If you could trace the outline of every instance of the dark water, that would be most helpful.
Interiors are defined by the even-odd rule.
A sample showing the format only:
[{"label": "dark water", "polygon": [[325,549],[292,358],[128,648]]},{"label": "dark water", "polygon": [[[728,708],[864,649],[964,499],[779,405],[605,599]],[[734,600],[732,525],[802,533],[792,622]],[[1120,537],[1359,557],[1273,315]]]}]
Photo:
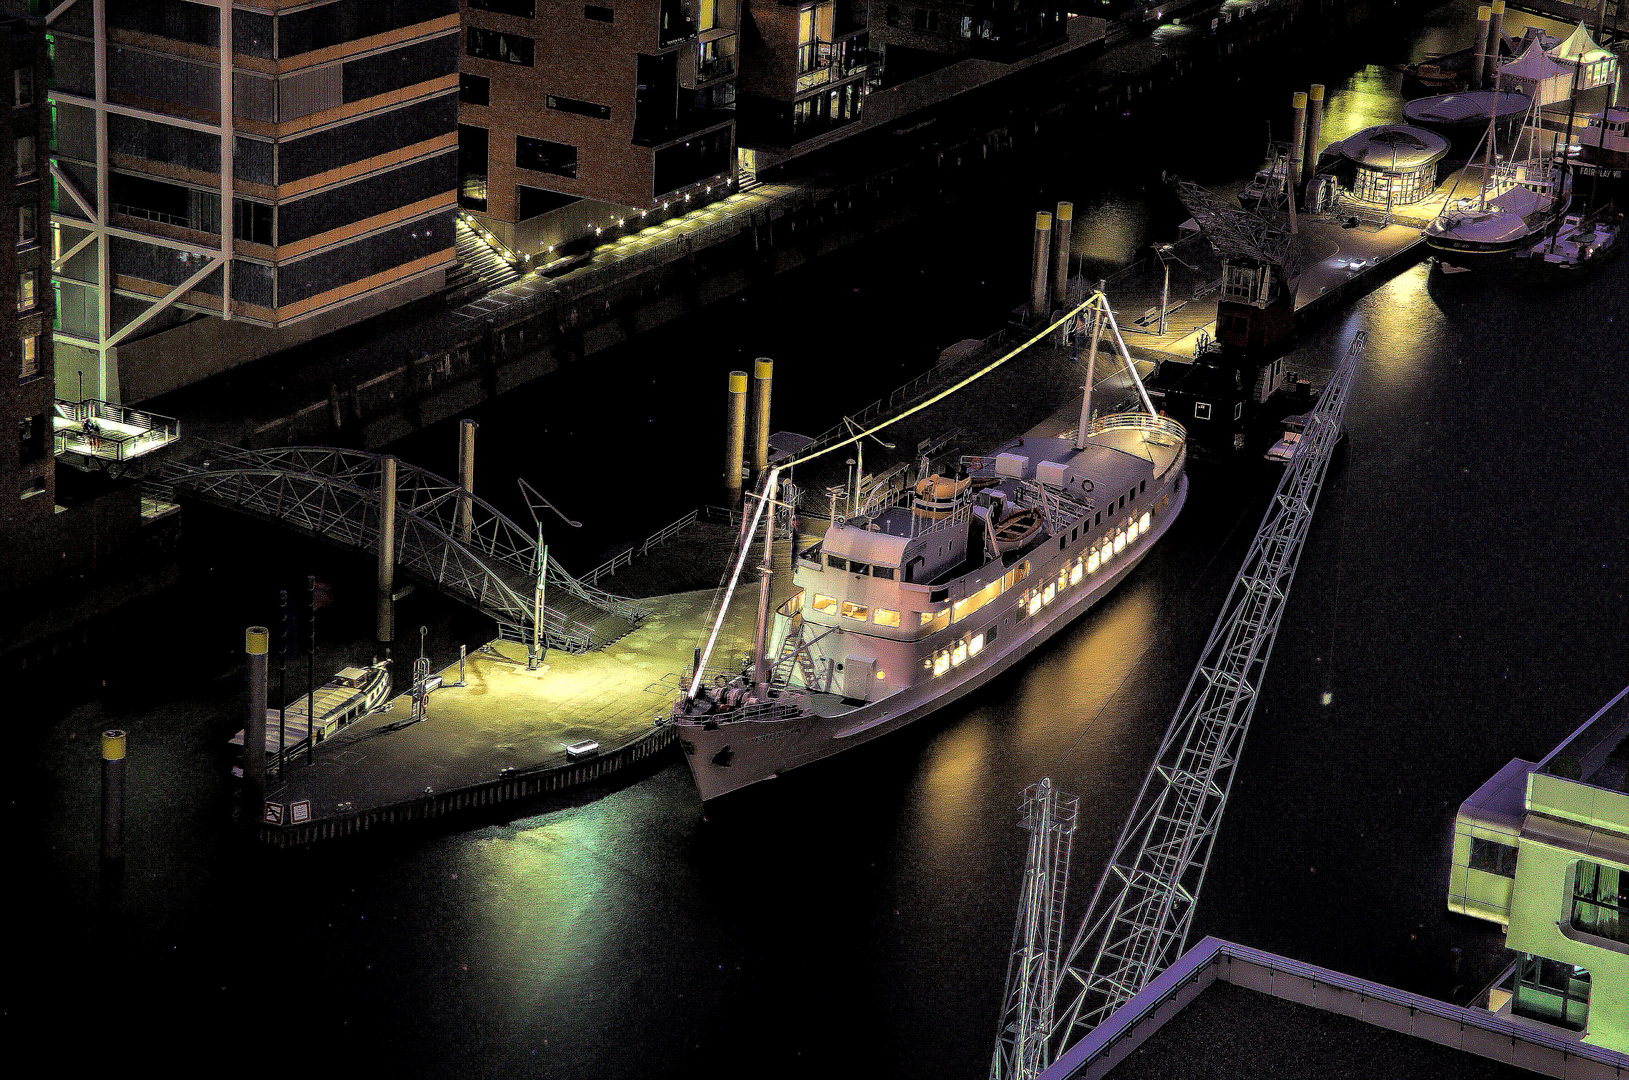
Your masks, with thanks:
[{"label": "dark water", "polygon": [[[121,1031],[132,1060],[181,1068],[569,1078],[760,1075],[975,1076],[988,1067],[1025,841],[1015,822],[1019,790],[1044,774],[1083,798],[1073,877],[1079,915],[1261,513],[1268,477],[1247,468],[1196,471],[1191,504],[1159,550],[1103,605],[1015,672],[939,717],[705,818],[686,772],[676,763],[508,821],[376,834],[362,842],[279,855],[246,844],[234,826],[223,739],[239,726],[241,626],[270,618],[275,591],[313,572],[334,583],[339,602],[324,610],[320,669],[367,646],[369,565],[203,514],[189,524],[188,585],[133,617],[70,677],[18,688],[7,717],[8,1044],[84,1056]],[[1359,328],[1372,336],[1348,417],[1351,450],[1332,473],[1310,536],[1205,889],[1195,928],[1423,993],[1463,998],[1496,970],[1498,931],[1444,911],[1449,834],[1456,804],[1511,757],[1539,755],[1629,680],[1623,527],[1629,421],[1617,388],[1629,262],[1616,262],[1586,284],[1544,290],[1456,280],[1443,290],[1412,269],[1307,336],[1290,366],[1327,369]],[[520,471],[588,527],[558,540],[582,566],[617,534],[657,525],[709,494],[723,372],[759,354],[778,358],[778,427],[813,431],[884,392],[957,338],[988,332],[1021,294],[1029,211],[1063,197],[1086,209],[1078,250],[1108,266],[1125,260],[1182,215],[1156,188],[1165,167],[1213,184],[1248,175],[1287,90],[1318,78],[1332,85],[1331,126],[1395,114],[1395,77],[1383,67],[1467,36],[1458,6],[1424,30],[1378,29],[1224,88],[1082,130],[1078,144],[1014,167],[1011,204],[900,230],[482,409],[482,483],[496,501]],[[97,732],[114,724],[131,728],[129,861],[121,883],[103,883],[96,867]],[[429,595],[403,602],[404,638],[422,623],[437,657],[480,638],[479,620]],[[448,468],[454,434],[443,426],[397,448],[429,467]]]}]

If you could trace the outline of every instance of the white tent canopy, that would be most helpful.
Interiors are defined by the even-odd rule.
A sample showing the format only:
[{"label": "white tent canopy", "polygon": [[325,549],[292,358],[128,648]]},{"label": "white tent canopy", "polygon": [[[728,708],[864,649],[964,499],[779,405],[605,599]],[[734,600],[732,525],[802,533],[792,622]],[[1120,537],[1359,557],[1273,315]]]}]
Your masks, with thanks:
[{"label": "white tent canopy", "polygon": [[1500,66],[1498,70],[1499,88],[1520,92],[1536,102],[1541,107],[1566,101],[1570,96],[1573,73],[1572,68],[1558,63],[1546,55],[1539,42],[1535,39],[1520,56]]},{"label": "white tent canopy", "polygon": [[1578,88],[1582,90],[1615,82],[1617,75],[1617,61],[1614,54],[1596,44],[1581,21],[1573,32],[1565,41],[1546,52],[1550,59],[1569,68],[1578,67]]}]

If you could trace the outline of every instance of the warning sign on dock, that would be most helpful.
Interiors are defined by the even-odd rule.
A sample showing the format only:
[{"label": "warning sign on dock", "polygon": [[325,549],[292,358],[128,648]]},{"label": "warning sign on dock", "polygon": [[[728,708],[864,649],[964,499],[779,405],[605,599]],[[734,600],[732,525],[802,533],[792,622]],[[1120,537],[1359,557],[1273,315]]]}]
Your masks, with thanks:
[{"label": "warning sign on dock", "polygon": [[271,803],[264,803],[263,822],[272,824],[281,825],[283,821],[283,808],[281,804]]},{"label": "warning sign on dock", "polygon": [[294,825],[310,821],[310,800],[301,800],[290,804],[290,822]]}]

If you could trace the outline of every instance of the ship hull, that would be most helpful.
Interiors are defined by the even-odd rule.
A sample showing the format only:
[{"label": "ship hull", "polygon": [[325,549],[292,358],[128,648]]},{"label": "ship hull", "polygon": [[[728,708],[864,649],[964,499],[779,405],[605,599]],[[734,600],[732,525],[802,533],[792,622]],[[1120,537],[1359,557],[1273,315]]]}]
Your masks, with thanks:
[{"label": "ship hull", "polygon": [[679,740],[704,803],[833,756],[898,730],[973,692],[1012,667],[1093,607],[1135,569],[1179,516],[1188,495],[1188,477],[1177,479],[1170,509],[1117,560],[1117,568],[1068,602],[1034,616],[1029,633],[1006,640],[1004,648],[990,647],[983,663],[965,667],[958,677],[919,684],[882,700],[824,715],[810,714],[788,719],[708,725],[700,720],[679,721]]}]

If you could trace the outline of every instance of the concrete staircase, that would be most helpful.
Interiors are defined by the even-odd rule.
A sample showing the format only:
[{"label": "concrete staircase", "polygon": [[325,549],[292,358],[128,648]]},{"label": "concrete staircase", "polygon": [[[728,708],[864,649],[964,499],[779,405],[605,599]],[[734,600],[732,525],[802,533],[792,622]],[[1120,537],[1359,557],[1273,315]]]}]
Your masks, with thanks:
[{"label": "concrete staircase", "polygon": [[474,297],[504,286],[517,279],[520,275],[507,261],[489,246],[460,218],[455,218],[455,250],[459,264],[448,275],[448,304],[456,307]]}]

